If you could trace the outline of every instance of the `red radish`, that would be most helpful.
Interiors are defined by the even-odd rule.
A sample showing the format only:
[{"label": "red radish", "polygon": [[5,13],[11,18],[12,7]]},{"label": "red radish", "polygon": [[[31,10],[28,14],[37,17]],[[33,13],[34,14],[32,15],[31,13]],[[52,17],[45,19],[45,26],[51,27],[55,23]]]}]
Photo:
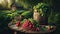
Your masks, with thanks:
[{"label": "red radish", "polygon": [[23,23],[22,27],[26,29],[30,29],[31,30],[34,26],[33,22],[32,24],[31,21],[27,20]]},{"label": "red radish", "polygon": [[37,26],[36,31],[39,31],[41,29],[38,27]]},{"label": "red radish", "polygon": [[47,30],[50,31],[51,28],[50,27],[49,25]]},{"label": "red radish", "polygon": [[34,28],[34,24],[30,24],[29,27],[30,29]]},{"label": "red radish", "polygon": [[21,26],[20,25],[20,21],[17,21],[16,24],[17,27]]},{"label": "red radish", "polygon": [[25,28],[27,28],[29,25],[30,21],[28,20],[27,20],[23,23],[22,27]]},{"label": "red radish", "polygon": [[35,31],[36,31],[36,28],[35,27],[30,30]]}]

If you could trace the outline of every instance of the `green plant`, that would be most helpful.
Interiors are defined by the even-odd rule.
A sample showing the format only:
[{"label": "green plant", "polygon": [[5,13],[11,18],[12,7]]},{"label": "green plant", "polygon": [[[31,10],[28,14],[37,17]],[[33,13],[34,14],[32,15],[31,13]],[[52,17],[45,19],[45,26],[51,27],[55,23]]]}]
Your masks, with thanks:
[{"label": "green plant", "polygon": [[33,9],[37,9],[42,16],[44,16],[48,15],[49,11],[49,5],[45,3],[38,3],[38,5],[34,6]]},{"label": "green plant", "polygon": [[27,19],[32,17],[33,13],[33,12],[28,11],[24,11],[21,15],[23,15],[25,19],[26,17]]}]

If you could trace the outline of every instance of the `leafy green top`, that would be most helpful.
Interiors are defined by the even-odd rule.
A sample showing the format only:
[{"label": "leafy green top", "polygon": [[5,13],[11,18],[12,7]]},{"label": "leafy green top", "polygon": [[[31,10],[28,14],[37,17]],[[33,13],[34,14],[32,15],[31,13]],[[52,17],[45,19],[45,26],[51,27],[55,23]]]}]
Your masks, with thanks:
[{"label": "leafy green top", "polygon": [[38,3],[38,5],[34,6],[33,9],[37,9],[41,15],[42,16],[46,16],[49,10],[49,5],[44,3]]}]

